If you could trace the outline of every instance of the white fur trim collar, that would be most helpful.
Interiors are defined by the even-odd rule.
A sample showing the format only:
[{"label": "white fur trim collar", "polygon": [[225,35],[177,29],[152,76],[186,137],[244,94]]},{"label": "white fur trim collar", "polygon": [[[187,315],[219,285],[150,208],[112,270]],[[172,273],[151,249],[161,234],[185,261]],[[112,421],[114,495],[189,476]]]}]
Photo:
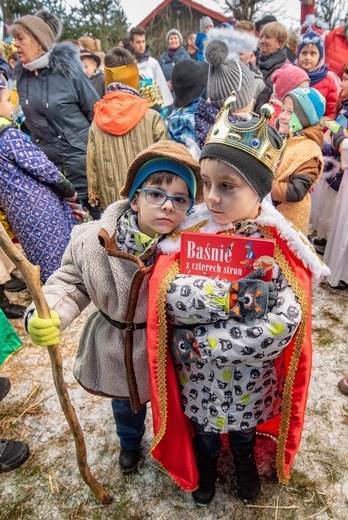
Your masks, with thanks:
[{"label": "white fur trim collar", "polygon": [[[286,240],[291,251],[303,262],[304,266],[310,270],[314,276],[318,278],[330,275],[330,270],[321,260],[317,255],[313,247],[303,233],[295,229],[290,222],[285,219],[269,202],[263,201],[261,205],[261,213],[254,222],[263,226],[270,226],[274,227],[278,230],[281,237]],[[211,233],[215,233],[226,230],[231,228],[233,224],[223,225],[216,224],[204,203],[194,207],[194,211],[185,220],[178,229],[180,231],[191,228],[196,225],[207,220],[206,224],[200,228],[200,232]],[[158,249],[165,254],[172,254],[180,251],[180,235],[173,240],[169,237],[158,244]]]}]

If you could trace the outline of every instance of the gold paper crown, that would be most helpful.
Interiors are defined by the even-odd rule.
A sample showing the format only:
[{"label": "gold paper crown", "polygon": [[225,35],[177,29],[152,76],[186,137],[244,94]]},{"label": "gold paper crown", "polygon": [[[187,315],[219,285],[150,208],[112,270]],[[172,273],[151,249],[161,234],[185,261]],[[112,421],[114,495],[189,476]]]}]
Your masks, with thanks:
[{"label": "gold paper crown", "polygon": [[287,138],[284,141],[280,149],[275,148],[270,141],[267,128],[269,120],[274,117],[275,111],[272,100],[261,107],[261,118],[252,126],[247,127],[235,126],[229,122],[228,117],[231,108],[235,105],[236,99],[235,92],[232,92],[230,97],[228,97],[219,112],[214,124],[211,128],[204,144],[223,144],[243,151],[254,157],[261,162],[275,175],[277,169],[282,155],[293,132],[290,131]]}]

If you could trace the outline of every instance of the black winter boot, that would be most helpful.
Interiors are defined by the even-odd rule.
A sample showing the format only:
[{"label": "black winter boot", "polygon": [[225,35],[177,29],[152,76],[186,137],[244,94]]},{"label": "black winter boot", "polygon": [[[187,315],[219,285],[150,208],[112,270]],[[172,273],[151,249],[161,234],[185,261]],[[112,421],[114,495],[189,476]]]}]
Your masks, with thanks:
[{"label": "black winter boot", "polygon": [[256,500],[261,491],[261,487],[259,475],[254,456],[254,452],[253,451],[248,454],[241,456],[234,455],[234,459],[237,483],[237,494],[241,501],[248,502]]},{"label": "black winter boot", "polygon": [[205,457],[198,455],[196,460],[197,464],[199,477],[198,484],[199,488],[192,492],[192,496],[196,503],[200,506],[205,506],[211,502],[215,494],[215,486],[218,460],[218,456],[211,458]]},{"label": "black winter boot", "polygon": [[7,298],[4,293],[4,285],[0,285],[0,307],[7,318],[12,319],[22,318],[23,317],[25,313],[26,307],[19,305],[15,304],[11,304],[9,300]]}]

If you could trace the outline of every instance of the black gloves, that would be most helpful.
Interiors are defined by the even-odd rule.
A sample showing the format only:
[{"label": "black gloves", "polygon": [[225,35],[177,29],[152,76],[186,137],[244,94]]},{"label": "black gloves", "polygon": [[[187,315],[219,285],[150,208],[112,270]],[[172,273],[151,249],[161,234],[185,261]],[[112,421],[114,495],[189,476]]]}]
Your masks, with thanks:
[{"label": "black gloves", "polygon": [[171,347],[174,357],[179,361],[183,363],[194,363],[199,360],[200,354],[194,336],[193,332],[191,330],[182,328],[173,328],[173,338],[171,343]]},{"label": "black gloves", "polygon": [[278,294],[273,283],[260,280],[265,274],[264,268],[260,268],[245,277],[231,284],[230,291],[230,315],[236,319],[243,321],[251,321],[255,319],[263,317],[274,305],[277,298]]}]

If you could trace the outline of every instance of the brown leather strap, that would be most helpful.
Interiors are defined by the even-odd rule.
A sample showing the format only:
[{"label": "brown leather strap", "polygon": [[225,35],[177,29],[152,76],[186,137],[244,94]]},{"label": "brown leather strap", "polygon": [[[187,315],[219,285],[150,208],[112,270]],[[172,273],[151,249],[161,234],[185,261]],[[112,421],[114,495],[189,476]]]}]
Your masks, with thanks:
[{"label": "brown leather strap", "polygon": [[136,330],[145,329],[147,325],[147,322],[141,323],[125,322],[121,322],[114,320],[111,318],[105,313],[100,309],[99,310],[99,311],[102,315],[110,324],[119,329],[124,330]]}]

